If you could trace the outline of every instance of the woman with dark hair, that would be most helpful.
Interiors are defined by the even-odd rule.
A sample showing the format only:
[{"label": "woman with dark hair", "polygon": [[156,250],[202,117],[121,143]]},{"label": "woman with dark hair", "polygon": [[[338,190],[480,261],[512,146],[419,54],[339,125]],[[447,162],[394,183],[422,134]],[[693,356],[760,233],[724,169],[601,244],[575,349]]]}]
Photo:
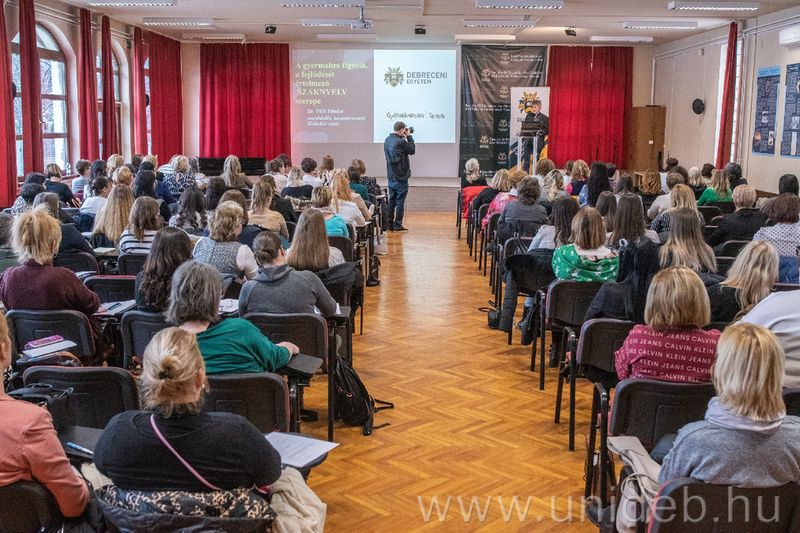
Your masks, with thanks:
[{"label": "woman with dark hair", "polygon": [[44,185],[45,191],[57,194],[60,200],[68,207],[79,207],[80,203],[73,194],[71,187],[62,182],[63,175],[60,167],[55,162],[47,165],[45,170],[47,179]]},{"label": "woman with dark hair", "polygon": [[[40,173],[32,172],[27,174],[19,195],[11,207],[11,214],[15,217],[30,210],[34,199],[38,194],[45,191],[44,186],[46,180],[46,176]],[[30,185],[38,185],[38,187],[25,187]]]},{"label": "woman with dark hair", "polygon": [[598,162],[592,163],[590,174],[586,186],[581,191],[579,197],[579,204],[582,206],[588,205],[594,208],[601,193],[605,191],[611,191],[612,189],[609,181],[608,172],[608,168],[604,163]]},{"label": "woman with dark hair", "polygon": [[704,240],[699,222],[695,211],[687,208],[676,208],[673,213],[667,240],[660,250],[661,268],[673,266],[687,267],[698,273],[706,286],[721,282],[721,277],[716,275],[717,269],[716,258],[712,249]]},{"label": "woman with dark hair", "polygon": [[539,230],[531,241],[528,251],[532,251],[538,249],[554,249],[571,241],[571,227],[572,221],[579,210],[577,202],[571,197],[561,197],[554,201],[550,219],[552,224],[541,226]]},{"label": "woman with dark hair", "polygon": [[88,186],[91,191],[91,195],[86,197],[80,209],[80,213],[88,213],[96,216],[99,211],[105,206],[112,187],[108,179],[101,175],[100,177],[92,178]]},{"label": "woman with dark hair", "polygon": [[518,186],[518,194],[517,199],[508,204],[501,213],[497,228],[497,236],[501,243],[516,233],[526,236],[531,236],[537,233],[541,226],[548,223],[546,207],[538,203],[541,190],[538,180],[534,177],[528,176],[523,179]]},{"label": "woman with dark hair", "polygon": [[169,186],[165,181],[165,176],[163,172],[156,170],[157,161],[153,155],[147,155],[139,168],[139,172],[146,171],[154,172],[156,179],[155,189],[157,198],[162,199],[168,206],[176,203],[176,199],[169,190]]},{"label": "woman with dark hair", "polygon": [[620,196],[617,206],[612,232],[607,232],[607,245],[613,248],[619,248],[625,245],[623,242],[631,244],[636,244],[640,238],[644,237],[655,243],[659,243],[659,237],[657,233],[646,228],[642,203],[637,195],[630,194],[624,194]]},{"label": "woman with dark hair", "polygon": [[169,226],[175,227],[183,230],[187,233],[192,235],[201,236],[207,226],[207,217],[205,207],[205,197],[199,189],[195,188],[191,188],[184,191],[180,198],[178,212],[169,219]]},{"label": "woman with dark hair", "polygon": [[177,268],[192,257],[192,242],[186,232],[174,227],[166,227],[158,231],[153,240],[152,246],[141,273],[137,274],[136,281],[135,298],[138,309],[151,312],[163,312],[168,308],[172,276]]},{"label": "woman with dark hair", "polygon": [[217,177],[210,177],[205,193],[206,210],[210,211],[214,211],[219,203],[222,196],[223,196],[227,189],[224,179]]},{"label": "woman with dark hair", "polygon": [[353,159],[351,162],[351,167],[357,169],[360,177],[359,182],[364,185],[369,193],[375,196],[381,195],[381,189],[374,177],[367,176],[365,164],[362,159]]},{"label": "woman with dark hair", "polygon": [[798,283],[797,249],[800,244],[800,197],[791,193],[784,193],[769,201],[762,210],[775,225],[768,227],[763,227],[754,234],[753,240],[769,242],[775,247],[780,259],[780,283]]},{"label": "woman with dark hair", "polygon": [[[248,213],[247,205],[248,203],[242,191],[237,189],[230,189],[223,194],[220,200],[220,204],[231,201],[239,205],[243,211],[242,228],[237,240],[251,249],[255,238],[262,230],[257,226],[250,223]],[[214,222],[209,220],[209,226]]]},{"label": "woman with dark hair", "polygon": [[571,226],[572,242],[556,248],[552,260],[553,271],[557,279],[586,282],[597,281],[604,281],[617,278],[619,267],[619,258],[618,254],[604,246],[605,234],[602,218],[596,208],[585,206],[576,214]]},{"label": "woman with dark hair", "polygon": [[796,195],[800,194],[800,187],[797,176],[793,174],[784,174],[779,178],[778,193],[780,194],[787,193],[791,193]]},{"label": "woman with dark hair", "polygon": [[361,175],[359,170],[351,165],[346,171],[348,176],[349,184],[351,190],[359,195],[368,206],[370,201],[367,187],[360,182]]},{"label": "woman with dark hair", "polygon": [[140,171],[134,183],[133,192],[135,198],[144,197],[154,198],[159,205],[159,213],[162,219],[165,223],[170,219],[171,213],[169,207],[163,199],[158,198],[156,191],[156,175],[151,171]]},{"label": "woman with dark hair", "polygon": [[614,190],[615,195],[619,198],[622,194],[635,194],[635,187],[633,179],[630,175],[626,173],[622,173],[616,183]]},{"label": "woman with dark hair", "polygon": [[702,166],[701,171],[701,176],[703,183],[707,186],[711,185],[710,184],[713,172],[715,169],[714,165],[710,163],[707,163]]},{"label": "woman with dark hair", "polygon": [[733,190],[740,185],[747,184],[747,180],[743,176],[743,172],[741,166],[737,163],[733,162],[729,162],[725,167],[724,172],[726,178],[729,184],[730,189]]},{"label": "woman with dark hair", "polygon": [[603,218],[604,227],[606,232],[611,232],[614,228],[614,223],[617,206],[617,199],[614,193],[610,191],[603,191],[598,198],[596,205],[596,208]]},{"label": "woman with dark hair", "polygon": [[158,204],[156,200],[148,196],[143,196],[135,200],[130,213],[128,225],[119,240],[119,252],[127,254],[148,254],[150,250],[157,231],[161,229],[163,224],[158,212]]}]

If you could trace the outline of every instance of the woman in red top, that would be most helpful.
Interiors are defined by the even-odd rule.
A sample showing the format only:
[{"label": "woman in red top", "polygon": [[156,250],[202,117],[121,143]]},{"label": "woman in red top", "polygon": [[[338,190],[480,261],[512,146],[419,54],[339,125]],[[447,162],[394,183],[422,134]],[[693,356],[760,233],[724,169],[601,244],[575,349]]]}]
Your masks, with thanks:
[{"label": "woman in red top", "polygon": [[648,292],[645,310],[645,325],[637,325],[631,331],[621,349],[616,352],[616,369],[619,378],[648,378],[673,382],[708,382],[711,378],[710,371],[715,359],[716,345],[721,332],[714,330],[706,331],[702,328],[710,323],[710,303],[704,284],[694,271],[685,267],[668,267],[654,276]]}]

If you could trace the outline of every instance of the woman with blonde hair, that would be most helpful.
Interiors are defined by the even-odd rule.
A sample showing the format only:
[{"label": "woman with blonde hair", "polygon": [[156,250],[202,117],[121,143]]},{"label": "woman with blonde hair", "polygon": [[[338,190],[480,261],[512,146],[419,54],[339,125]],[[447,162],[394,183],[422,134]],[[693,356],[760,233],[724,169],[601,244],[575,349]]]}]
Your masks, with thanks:
[{"label": "woman with blonde hair", "polygon": [[[206,368],[195,333],[176,327],[169,327],[157,332],[143,352],[141,383],[144,411],[130,410],[117,415],[107,424],[94,449],[94,461],[99,471],[111,479],[116,490],[148,491],[181,491],[194,493],[201,514],[218,515],[231,510],[220,508],[221,491],[241,490],[241,506],[257,516],[266,516],[269,503],[254,492],[253,488],[263,489],[278,480],[281,473],[281,457],[264,437],[262,432],[241,416],[226,412],[204,412],[202,408],[207,383]],[[189,470],[182,462],[192,466]],[[182,461],[175,458],[178,453]]]},{"label": "woman with blonde hair", "polygon": [[171,165],[173,173],[166,175],[164,181],[170,192],[175,198],[179,198],[185,189],[197,186],[195,179],[190,168],[189,159],[185,156],[180,155],[175,157]]},{"label": "woman with blonde hair", "polygon": [[688,424],[679,430],[677,437],[660,470],[659,481],[662,486],[675,479],[688,477],[710,484],[743,487],[775,487],[800,481],[800,418],[787,415],[782,395],[784,379],[785,355],[777,338],[769,330],[755,325],[742,323],[728,326],[718,340],[716,361],[712,373],[716,395],[709,403],[704,420]]},{"label": "woman with blonde hair", "polygon": [[543,178],[555,169],[555,165],[551,159],[545,158],[540,158],[536,164],[535,169],[535,174],[534,176],[541,185]]},{"label": "woman with blonde hair", "polygon": [[712,180],[710,186],[705,189],[700,197],[697,201],[697,205],[700,206],[715,202],[732,202],[732,193],[728,179],[724,171],[720,170],[715,170],[712,174]]},{"label": "woman with blonde hair", "polygon": [[340,213],[347,221],[352,216],[348,213],[356,213],[349,204],[355,204],[357,210],[361,218],[353,216],[353,222],[357,225],[364,225],[367,221],[371,219],[372,214],[359,194],[351,190],[349,183],[349,177],[347,173],[344,169],[334,169],[332,176],[332,182],[331,187],[333,194],[333,200],[332,204],[335,212]]},{"label": "woman with blonde hair", "polygon": [[553,202],[560,197],[567,197],[568,195],[564,188],[564,176],[559,169],[553,169],[543,178],[542,183],[541,198],[540,203],[545,206],[549,214],[551,211]]},{"label": "woman with blonde hair", "polygon": [[505,175],[505,182],[501,182],[501,192],[494,197],[489,205],[487,212],[482,221],[482,228],[486,228],[490,219],[493,215],[502,213],[506,206],[518,197],[516,187],[526,175],[522,172],[518,171],[514,169]]},{"label": "woman with blonde hair", "polygon": [[693,210],[686,208],[677,208],[672,215],[672,223],[666,243],[660,248],[660,260],[662,268],[673,266],[680,266],[687,267],[699,273],[713,274],[717,272],[716,260],[713,250],[704,240],[696,214]]},{"label": "woman with blonde hair", "polygon": [[249,189],[249,184],[245,175],[242,171],[241,163],[238,157],[234,155],[229,155],[225,160],[223,168],[223,172],[220,176],[226,183],[227,187],[235,189]]},{"label": "woman with blonde hair", "polygon": [[51,163],[46,166],[45,170],[46,180],[44,184],[44,188],[46,192],[54,193],[58,195],[60,201],[70,207],[80,207],[80,201],[75,198],[71,187],[62,182],[62,172],[59,166],[55,163]]},{"label": "woman with blonde hair", "polygon": [[473,200],[471,204],[473,212],[477,213],[481,206],[490,204],[495,197],[502,192],[510,190],[508,179],[509,174],[507,169],[499,169],[494,175],[491,182],[487,188],[482,190]]},{"label": "woman with blonde hair", "polygon": [[673,215],[677,209],[689,209],[694,211],[701,228],[705,225],[705,220],[697,208],[692,190],[687,185],[681,184],[677,184],[671,190],[669,194],[670,202],[670,208],[660,213],[651,223],[651,229],[663,237],[669,231],[672,223]]},{"label": "woman with blonde hair", "polygon": [[251,249],[237,240],[242,231],[244,223],[244,212],[241,206],[233,201],[224,201],[217,207],[209,225],[209,236],[201,238],[196,244],[193,251],[193,258],[198,262],[212,266],[224,276],[234,277],[238,282],[247,279],[251,279],[257,274],[257,265]]},{"label": "woman with blonde hair", "polygon": [[96,216],[90,242],[93,248],[104,247],[116,247],[129,222],[130,215],[134,201],[134,196],[131,188],[126,185],[120,185],[112,188],[105,204]]},{"label": "woman with blonde hair", "polygon": [[603,245],[606,240],[606,233],[602,217],[597,209],[588,206],[580,209],[572,221],[571,226],[572,242],[558,247],[554,252],[552,262],[553,271],[557,279],[579,281],[606,281],[616,279],[619,267],[619,255]]},{"label": "woman with blonde hair", "polygon": [[487,186],[486,179],[480,176],[480,168],[479,161],[475,158],[471,158],[466,161],[465,166],[464,175],[461,179],[461,189],[472,186]]},{"label": "woman with blonde hair", "polygon": [[771,293],[773,285],[777,281],[779,272],[779,261],[777,252],[771,244],[764,242],[752,241],[740,251],[735,261],[728,272],[726,279],[718,284],[708,287],[708,292],[711,304],[712,321],[728,323],[734,321],[737,317],[746,313]]},{"label": "woman with blonde hair", "polygon": [[133,174],[129,168],[125,166],[121,166],[114,171],[112,175],[112,181],[114,186],[121,185],[133,186]]},{"label": "woman with blonde hair", "polygon": [[292,167],[288,173],[288,182],[280,194],[282,198],[290,197],[291,198],[310,198],[314,188],[303,181],[303,171],[297,167]]},{"label": "woman with blonde hair", "polygon": [[653,278],[648,291],[645,309],[645,325],[636,325],[630,332],[623,345],[616,353],[615,365],[619,379],[636,378],[647,378],[675,382],[710,382],[710,373],[715,357],[715,348],[720,332],[716,330],[704,331],[704,327],[710,323],[710,303],[703,282],[695,272],[685,267],[669,267],[658,272]]},{"label": "woman with blonde hair", "polygon": [[329,246],[324,217],[320,210],[313,207],[303,212],[298,222],[292,245],[287,254],[287,264],[296,270],[308,270],[317,272],[345,262],[342,252],[337,248]]},{"label": "woman with blonde hair", "polygon": [[280,213],[271,209],[272,200],[275,193],[274,185],[269,181],[261,179],[254,186],[253,190],[251,208],[248,214],[249,222],[264,229],[278,233],[287,240],[289,237],[286,221]]},{"label": "woman with blonde hair", "polygon": [[130,254],[149,254],[156,234],[162,227],[162,220],[159,213],[159,203],[152,197],[143,196],[135,200],[129,218],[129,223],[119,240],[119,249],[121,253]]},{"label": "woman with blonde hair", "polygon": [[687,184],[692,190],[695,196],[696,200],[699,200],[706,188],[706,184],[703,182],[701,170],[697,167],[691,167],[688,171],[688,180]]},{"label": "woman with blonde hair", "polygon": [[573,163],[570,182],[566,188],[567,193],[573,196],[579,196],[583,188],[586,184],[590,173],[589,167],[585,161],[580,159]]},{"label": "woman with blonde hair", "polygon": [[121,155],[117,154],[113,154],[107,159],[106,166],[106,170],[108,179],[113,179],[113,175],[116,170],[124,166],[124,159]]},{"label": "woman with blonde hair", "polygon": [[639,186],[637,194],[640,196],[645,210],[648,210],[658,196],[662,195],[662,185],[660,173],[656,170],[652,169],[647,169]]},{"label": "woman with blonde hair", "polygon": [[341,216],[333,211],[330,207],[333,196],[331,189],[323,186],[315,188],[312,193],[311,200],[311,206],[321,212],[325,220],[326,231],[329,237],[345,237],[350,238],[350,233],[347,223]]}]

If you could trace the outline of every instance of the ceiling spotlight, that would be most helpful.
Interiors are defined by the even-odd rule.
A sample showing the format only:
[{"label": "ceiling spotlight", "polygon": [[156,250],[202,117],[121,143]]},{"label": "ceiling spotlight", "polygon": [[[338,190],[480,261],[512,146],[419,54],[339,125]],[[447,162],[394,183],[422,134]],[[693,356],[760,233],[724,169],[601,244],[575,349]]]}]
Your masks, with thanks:
[{"label": "ceiling spotlight", "polygon": [[591,42],[616,42],[639,43],[651,43],[655,39],[651,36],[591,36],[590,39]]},{"label": "ceiling spotlight", "polygon": [[417,35],[426,35],[427,31],[425,26],[423,25],[416,25],[414,29],[414,34]]},{"label": "ceiling spotlight", "polygon": [[245,34],[241,33],[184,33],[181,37],[185,40],[216,41],[245,41]]},{"label": "ceiling spotlight", "polygon": [[536,26],[537,20],[463,20],[464,27],[471,28],[486,28],[490,27],[505,28],[531,28]]},{"label": "ceiling spotlight", "polygon": [[275,25],[266,25],[265,28],[265,34],[275,34],[277,31],[277,26]]},{"label": "ceiling spotlight", "polygon": [[673,10],[721,11],[754,11],[758,10],[760,6],[760,2],[730,0],[722,1],[698,0],[673,0],[668,3],[668,9]]},{"label": "ceiling spotlight", "polygon": [[476,0],[476,8],[505,9],[560,9],[564,7],[564,0]]},{"label": "ceiling spotlight", "polygon": [[627,29],[648,30],[685,30],[696,29],[698,25],[697,22],[691,21],[627,21],[623,23],[623,27]]},{"label": "ceiling spotlight", "polygon": [[364,33],[350,34],[338,34],[335,33],[331,34],[317,34],[317,39],[324,41],[373,41],[377,39],[377,35],[373,33],[371,34]]},{"label": "ceiling spotlight", "polygon": [[494,34],[455,34],[454,37],[456,42],[482,41],[503,42],[516,40],[516,35]]},{"label": "ceiling spotlight", "polygon": [[174,7],[178,1],[175,0],[130,0],[126,1],[122,0],[88,0],[86,5],[93,7]]},{"label": "ceiling spotlight", "polygon": [[206,18],[155,18],[146,18],[142,19],[145,26],[160,27],[210,27],[214,25],[214,19]]},{"label": "ceiling spotlight", "polygon": [[299,0],[297,1],[285,0],[281,3],[281,7],[308,8],[337,8],[360,7],[365,7],[365,0]]},{"label": "ceiling spotlight", "polygon": [[577,36],[577,32],[575,27],[568,27],[566,28],[565,29],[565,34],[568,36],[572,37],[576,37]]}]

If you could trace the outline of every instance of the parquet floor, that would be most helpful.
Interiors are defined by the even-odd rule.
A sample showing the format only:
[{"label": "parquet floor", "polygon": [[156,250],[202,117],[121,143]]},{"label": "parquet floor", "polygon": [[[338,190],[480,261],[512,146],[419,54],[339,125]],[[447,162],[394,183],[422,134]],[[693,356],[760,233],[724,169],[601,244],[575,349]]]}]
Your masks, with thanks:
[{"label": "parquet floor", "polygon": [[[528,371],[530,348],[520,346],[517,332],[514,346],[507,346],[505,334],[487,328],[486,315],[477,310],[491,297],[487,282],[469,256],[464,240],[457,240],[451,213],[410,213],[407,218],[408,233],[390,235],[390,255],[382,257],[381,286],[368,289],[364,336],[354,335],[354,364],[372,395],[395,403],[397,408],[377,414],[376,423],[391,422],[368,438],[361,435],[360,429],[337,425],[336,440],[341,443],[324,464],[313,471],[308,483],[328,505],[328,532],[481,531],[595,531],[589,522],[581,519],[583,461],[591,398],[588,385],[579,387],[576,452],[566,452],[567,425],[552,423],[557,373],[550,368],[544,393],[538,390],[538,374]],[[307,390],[306,405],[324,412],[326,390],[321,381]],[[318,423],[304,425],[304,431],[324,438],[324,415]],[[439,512],[430,505],[438,497]]]}]

